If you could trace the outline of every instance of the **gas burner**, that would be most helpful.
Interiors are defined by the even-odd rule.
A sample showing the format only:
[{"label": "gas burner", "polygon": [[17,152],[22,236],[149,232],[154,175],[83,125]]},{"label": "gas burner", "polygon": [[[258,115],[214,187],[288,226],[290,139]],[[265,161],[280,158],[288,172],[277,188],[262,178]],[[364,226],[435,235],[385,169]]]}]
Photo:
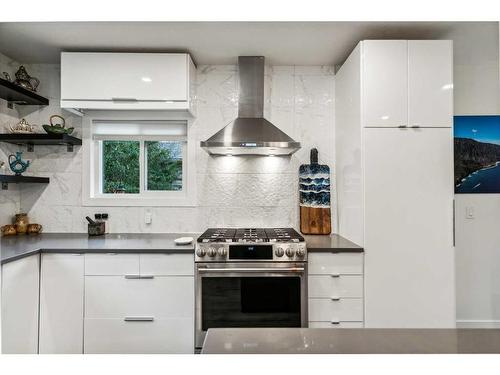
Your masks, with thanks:
[{"label": "gas burner", "polygon": [[297,232],[291,228],[272,228],[268,229],[265,229],[268,238],[270,242],[303,242],[304,238]]},{"label": "gas burner", "polygon": [[197,240],[199,242],[232,242],[236,231],[236,229],[226,228],[210,228],[205,231]]},{"label": "gas burner", "polygon": [[292,228],[240,228],[236,229],[232,228],[211,228],[206,231],[198,238],[198,242],[267,242],[304,242],[304,238],[296,231]]},{"label": "gas burner", "polygon": [[234,238],[236,242],[266,242],[268,241],[266,233],[264,229],[258,228],[242,228],[238,229],[237,228]]}]

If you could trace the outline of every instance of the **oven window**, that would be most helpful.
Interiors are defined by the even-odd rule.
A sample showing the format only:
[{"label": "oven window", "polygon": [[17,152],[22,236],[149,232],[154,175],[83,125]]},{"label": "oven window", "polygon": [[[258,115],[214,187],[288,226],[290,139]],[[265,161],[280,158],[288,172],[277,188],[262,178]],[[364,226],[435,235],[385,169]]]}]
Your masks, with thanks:
[{"label": "oven window", "polygon": [[203,277],[202,282],[202,330],[205,331],[210,328],[239,327],[301,327],[300,286],[300,277]]}]

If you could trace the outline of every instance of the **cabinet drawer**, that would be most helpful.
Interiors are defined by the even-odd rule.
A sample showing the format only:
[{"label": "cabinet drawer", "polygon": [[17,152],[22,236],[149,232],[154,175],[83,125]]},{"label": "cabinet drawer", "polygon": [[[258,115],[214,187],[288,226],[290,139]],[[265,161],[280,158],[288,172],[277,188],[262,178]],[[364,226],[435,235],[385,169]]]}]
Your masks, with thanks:
[{"label": "cabinet drawer", "polygon": [[113,318],[122,319],[127,316],[151,316],[155,318],[162,318],[193,317],[194,311],[194,277],[184,276],[156,277],[148,279],[130,279],[123,276],[85,276],[85,318]]},{"label": "cabinet drawer", "polygon": [[308,271],[309,275],[320,274],[363,274],[363,254],[355,253],[340,253],[336,254],[330,253],[310,253],[308,256]]},{"label": "cabinet drawer", "polygon": [[139,254],[122,254],[111,253],[107,254],[85,254],[85,275],[114,275],[139,274]]},{"label": "cabinet drawer", "polygon": [[181,254],[175,253],[173,254],[140,254],[140,271],[141,275],[156,275],[160,276],[179,275],[194,275],[194,254]]},{"label": "cabinet drawer", "polygon": [[327,299],[309,299],[309,321],[325,321],[329,322],[344,321],[363,321],[363,300],[355,298],[348,298],[344,299],[335,300]]},{"label": "cabinet drawer", "polygon": [[363,298],[363,275],[340,275],[337,277],[333,277],[330,275],[310,275],[308,278],[308,294],[309,298],[327,298],[340,297]]},{"label": "cabinet drawer", "polygon": [[362,322],[339,322],[334,324],[331,322],[309,322],[309,328],[364,328],[364,323]]},{"label": "cabinet drawer", "polygon": [[192,318],[177,318],[173,319],[156,319],[153,321],[124,321],[124,319],[85,319],[84,346],[84,353],[100,353],[105,354],[109,353],[122,354],[144,354],[167,353],[177,354],[188,353],[193,353],[194,343],[194,323]]}]

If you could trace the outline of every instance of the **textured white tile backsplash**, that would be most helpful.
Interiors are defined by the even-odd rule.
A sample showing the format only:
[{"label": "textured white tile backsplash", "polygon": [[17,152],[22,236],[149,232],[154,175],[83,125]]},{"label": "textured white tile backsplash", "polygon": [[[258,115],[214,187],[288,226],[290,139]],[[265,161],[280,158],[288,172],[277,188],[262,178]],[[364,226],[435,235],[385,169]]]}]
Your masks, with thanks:
[{"label": "textured white tile backsplash", "polygon": [[[1,224],[6,223],[10,215],[21,210],[28,211],[32,221],[43,224],[46,232],[86,232],[85,216],[100,212],[109,212],[110,232],[195,232],[216,226],[298,226],[298,211],[297,176],[299,164],[308,162],[310,148],[317,147],[320,152],[320,161],[334,166],[334,76],[332,67],[309,67],[275,66],[266,68],[266,92],[265,113],[268,119],[302,144],[303,148],[290,157],[211,157],[200,148],[196,149],[198,200],[197,207],[85,207],[81,206],[82,154],[77,147],[73,153],[67,153],[65,147],[35,147],[35,153],[23,155],[33,161],[28,173],[52,178],[48,186],[24,186],[0,192]],[[195,138],[188,141],[199,143],[223,127],[237,115],[238,79],[236,66],[199,66],[197,73],[197,90],[198,116],[194,124]],[[24,109],[19,113],[5,110],[5,102],[0,103],[0,122],[10,121],[25,116],[30,123],[46,124],[51,114],[62,114],[81,135],[81,119],[59,109],[59,65],[27,65],[28,72],[41,80],[40,93],[49,97],[51,105],[40,109]],[[153,219],[150,225],[144,223],[145,212],[151,212]],[[0,144],[0,150],[4,153],[12,151],[4,144]],[[0,59],[8,64],[8,59]]]}]

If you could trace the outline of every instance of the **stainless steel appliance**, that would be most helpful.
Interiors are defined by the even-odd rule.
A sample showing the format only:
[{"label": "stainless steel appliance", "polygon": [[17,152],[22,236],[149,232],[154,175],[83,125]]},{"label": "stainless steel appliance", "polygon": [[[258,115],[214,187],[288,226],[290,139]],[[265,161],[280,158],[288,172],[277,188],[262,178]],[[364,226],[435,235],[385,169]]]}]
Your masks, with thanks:
[{"label": "stainless steel appliance", "polygon": [[239,82],[238,117],[205,141],[199,143],[210,155],[291,155],[299,149],[302,145],[263,117],[264,101],[264,56],[239,56],[238,60]]},{"label": "stainless steel appliance", "polygon": [[255,228],[241,229],[219,228],[209,229],[198,238],[195,251],[196,275],[196,299],[195,303],[196,347],[201,349],[206,332],[210,328],[239,327],[305,327],[307,323],[307,250],[303,237],[292,228]]}]

